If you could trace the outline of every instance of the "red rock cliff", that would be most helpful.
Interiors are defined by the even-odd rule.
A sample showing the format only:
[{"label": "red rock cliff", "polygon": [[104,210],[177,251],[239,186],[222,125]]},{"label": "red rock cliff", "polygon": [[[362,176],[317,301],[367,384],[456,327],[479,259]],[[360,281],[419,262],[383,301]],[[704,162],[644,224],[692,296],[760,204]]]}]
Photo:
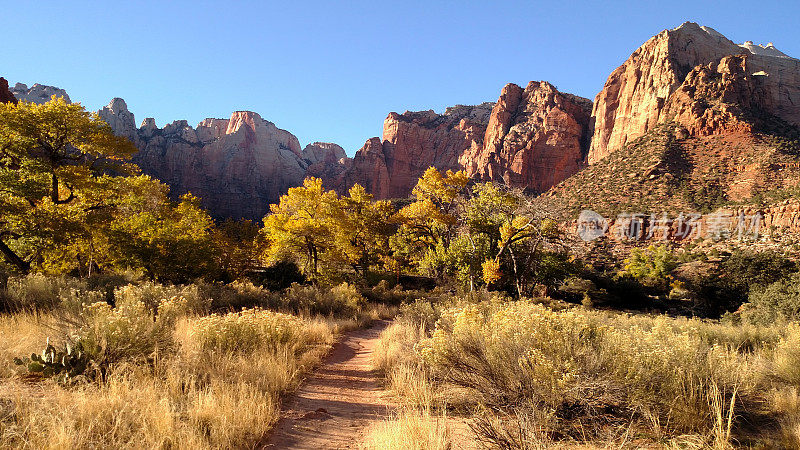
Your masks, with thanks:
[{"label": "red rock cliff", "polygon": [[[722,131],[727,127],[741,131],[743,124],[741,120],[757,110],[759,115],[768,114],[794,126],[800,124],[800,61],[786,56],[770,45],[760,46],[748,42],[739,46],[712,29],[688,22],[675,29],[666,30],[647,41],[610,75],[603,89],[596,97],[593,110],[594,132],[587,162],[594,163],[663,122],[677,120],[690,131],[708,135]],[[709,111],[700,100],[701,95],[712,100],[718,106],[724,103],[729,106]],[[743,59],[722,59],[734,55],[744,55]],[[732,110],[737,103],[742,111]],[[735,117],[735,121],[728,124],[727,120]]]}]

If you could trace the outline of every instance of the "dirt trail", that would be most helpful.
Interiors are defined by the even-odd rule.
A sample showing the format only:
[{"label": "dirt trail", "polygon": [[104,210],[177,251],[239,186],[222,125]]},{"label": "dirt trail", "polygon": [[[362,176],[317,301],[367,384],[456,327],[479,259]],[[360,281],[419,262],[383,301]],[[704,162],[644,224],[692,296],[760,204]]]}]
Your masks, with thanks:
[{"label": "dirt trail", "polygon": [[363,440],[366,429],[371,425],[388,417],[393,409],[379,375],[372,368],[371,357],[381,332],[390,322],[382,321],[370,328],[348,333],[333,349],[320,367],[308,377],[298,391],[286,402],[279,421],[266,443],[265,448],[295,449],[334,449],[357,448]]}]

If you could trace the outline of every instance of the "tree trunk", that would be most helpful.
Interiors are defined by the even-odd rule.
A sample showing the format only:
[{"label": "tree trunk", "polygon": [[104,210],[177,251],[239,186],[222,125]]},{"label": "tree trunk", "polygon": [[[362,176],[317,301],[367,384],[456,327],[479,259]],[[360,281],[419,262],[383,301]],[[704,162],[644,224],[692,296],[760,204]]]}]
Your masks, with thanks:
[{"label": "tree trunk", "polygon": [[59,202],[59,192],[58,179],[54,172],[52,175],[51,198],[54,204],[58,204]]},{"label": "tree trunk", "polygon": [[4,256],[7,261],[14,266],[21,272],[26,275],[30,272],[31,267],[29,263],[25,261],[20,257],[9,247],[0,238],[0,251]]}]

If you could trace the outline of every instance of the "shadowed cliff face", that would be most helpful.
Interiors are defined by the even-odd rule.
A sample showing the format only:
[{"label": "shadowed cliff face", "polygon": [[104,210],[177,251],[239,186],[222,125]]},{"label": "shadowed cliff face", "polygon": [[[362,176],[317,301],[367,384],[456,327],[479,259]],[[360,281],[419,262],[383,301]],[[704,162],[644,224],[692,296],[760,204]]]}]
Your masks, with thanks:
[{"label": "shadowed cliff face", "polygon": [[9,89],[8,81],[4,78],[0,77],[0,103],[12,103],[16,104],[17,100],[13,94]]}]

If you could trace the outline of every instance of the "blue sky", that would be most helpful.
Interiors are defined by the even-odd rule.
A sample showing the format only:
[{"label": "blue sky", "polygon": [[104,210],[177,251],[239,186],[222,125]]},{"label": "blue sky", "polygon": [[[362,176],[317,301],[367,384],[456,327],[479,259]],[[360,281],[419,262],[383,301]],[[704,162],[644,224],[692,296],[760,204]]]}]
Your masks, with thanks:
[{"label": "blue sky", "polygon": [[228,117],[233,110],[252,110],[295,134],[303,145],[315,141],[339,142],[351,156],[369,137],[380,136],[384,117],[391,111],[433,109],[440,113],[448,105],[495,101],[506,82],[525,84],[531,80],[548,80],[561,90],[593,99],[610,72],[650,36],[688,20],[715,28],[734,41],[774,42],[779,50],[800,58],[800,2],[644,1],[451,2],[415,1],[314,2],[294,1],[285,2],[194,1],[130,2],[0,2],[5,15],[0,32],[1,75],[13,82],[52,84],[66,89],[74,101],[81,101],[87,108],[98,109],[114,97],[123,97],[136,118],[155,117],[159,126],[180,118],[195,124],[206,117]]}]

